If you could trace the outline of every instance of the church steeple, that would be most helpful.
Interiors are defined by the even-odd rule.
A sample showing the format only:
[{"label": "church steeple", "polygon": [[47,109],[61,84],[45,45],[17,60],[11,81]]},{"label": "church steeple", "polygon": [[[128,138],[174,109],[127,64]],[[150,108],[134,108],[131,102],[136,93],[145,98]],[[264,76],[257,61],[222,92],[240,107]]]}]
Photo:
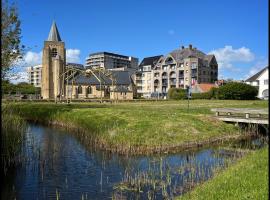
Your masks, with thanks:
[{"label": "church steeple", "polygon": [[55,21],[53,21],[50,31],[48,38],[47,42],[48,41],[59,41],[57,42],[61,41],[60,35],[57,28]]}]

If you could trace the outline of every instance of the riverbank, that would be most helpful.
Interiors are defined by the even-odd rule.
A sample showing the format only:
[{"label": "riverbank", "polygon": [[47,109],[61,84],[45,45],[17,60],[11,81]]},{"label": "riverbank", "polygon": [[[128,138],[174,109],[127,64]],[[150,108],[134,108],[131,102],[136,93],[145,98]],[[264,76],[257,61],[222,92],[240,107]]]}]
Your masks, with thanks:
[{"label": "riverbank", "polygon": [[264,148],[253,152],[243,158],[238,162],[234,165],[231,166],[223,172],[217,174],[217,176],[210,180],[197,187],[192,191],[188,193],[183,196],[178,198],[180,200],[184,200],[189,199],[198,200],[209,199],[207,200],[226,199],[234,200],[251,199],[259,199],[264,200],[268,199],[268,188],[269,190],[268,179],[269,176],[268,171],[268,165],[269,161],[268,152],[268,146]]},{"label": "riverbank", "polygon": [[211,100],[194,100],[190,101],[190,109],[187,108],[187,101],[184,100],[180,101],[144,102],[110,104],[90,103],[69,104],[39,103],[9,103],[8,105],[14,112],[28,120],[39,122],[45,124],[57,125],[77,132],[80,138],[90,145],[94,145],[102,149],[123,154],[136,154],[159,153],[169,152],[202,146],[202,145],[238,139],[246,137],[238,128],[231,124],[224,123],[213,118],[210,108],[233,107],[266,108],[268,105],[266,101],[233,101]]}]

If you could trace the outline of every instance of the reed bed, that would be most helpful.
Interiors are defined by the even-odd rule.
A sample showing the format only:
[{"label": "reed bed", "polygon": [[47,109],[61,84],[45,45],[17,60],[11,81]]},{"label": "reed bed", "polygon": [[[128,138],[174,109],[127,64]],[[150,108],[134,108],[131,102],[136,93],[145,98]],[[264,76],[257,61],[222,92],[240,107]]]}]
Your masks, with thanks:
[{"label": "reed bed", "polygon": [[24,141],[26,128],[27,128],[25,120],[19,116],[15,114],[13,109],[6,106],[2,106],[1,115],[2,113],[1,134],[1,149],[2,171],[2,175],[5,175],[7,171],[10,167],[14,167],[15,165],[20,164],[22,160],[20,156],[21,149],[23,141]]}]

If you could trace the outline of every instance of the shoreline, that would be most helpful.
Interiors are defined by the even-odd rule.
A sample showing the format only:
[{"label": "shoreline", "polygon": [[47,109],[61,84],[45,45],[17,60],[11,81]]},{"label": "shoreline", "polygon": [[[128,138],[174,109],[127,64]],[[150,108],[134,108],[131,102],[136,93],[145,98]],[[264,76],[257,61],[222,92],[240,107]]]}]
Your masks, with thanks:
[{"label": "shoreline", "polygon": [[217,146],[224,143],[231,142],[235,142],[243,140],[253,138],[257,134],[243,134],[229,135],[210,138],[210,139],[198,142],[193,142],[187,141],[185,145],[184,143],[171,145],[159,145],[151,147],[149,146],[138,145],[130,146],[126,146],[122,144],[112,145],[109,144],[94,135],[93,134],[92,138],[88,131],[81,127],[75,125],[71,126],[67,125],[63,122],[57,120],[51,121],[47,121],[45,122],[40,120],[26,119],[26,121],[43,125],[55,128],[59,128],[64,130],[74,132],[72,133],[68,133],[77,136],[80,141],[87,147],[92,144],[91,148],[96,149],[110,153],[114,153],[125,156],[130,155],[145,155],[177,153],[182,151],[186,151],[197,150],[209,146]]}]

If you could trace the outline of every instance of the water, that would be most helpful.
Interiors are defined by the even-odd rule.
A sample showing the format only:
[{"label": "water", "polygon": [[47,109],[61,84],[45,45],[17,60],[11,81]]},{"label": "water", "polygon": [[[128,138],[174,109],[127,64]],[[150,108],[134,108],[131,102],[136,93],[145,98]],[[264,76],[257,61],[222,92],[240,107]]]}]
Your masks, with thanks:
[{"label": "water", "polygon": [[188,191],[198,183],[206,180],[212,177],[214,171],[225,167],[242,155],[233,150],[225,148],[209,148],[200,150],[193,152],[184,152],[159,156],[134,156],[128,157],[87,149],[73,135],[60,130],[35,124],[30,124],[26,134],[26,139],[23,145],[22,156],[25,158],[23,164],[8,172],[7,176],[4,181],[2,192],[2,199],[34,199],[124,199],[171,199],[175,196],[180,195]]}]

